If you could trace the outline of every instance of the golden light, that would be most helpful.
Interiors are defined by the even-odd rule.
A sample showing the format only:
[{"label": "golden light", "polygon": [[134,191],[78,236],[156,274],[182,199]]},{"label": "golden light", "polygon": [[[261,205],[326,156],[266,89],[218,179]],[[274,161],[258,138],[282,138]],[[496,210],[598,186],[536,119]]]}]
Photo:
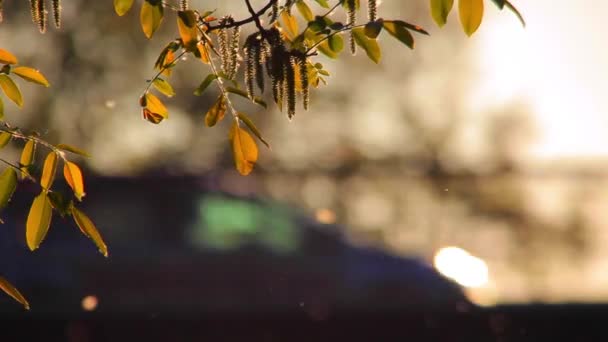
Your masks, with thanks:
[{"label": "golden light", "polygon": [[90,296],[86,296],[83,298],[81,303],[83,310],[88,311],[93,311],[97,308],[98,304],[98,300],[96,296],[88,295]]},{"label": "golden light", "polygon": [[445,276],[452,279],[464,287],[474,288],[483,286],[488,283],[489,278],[487,265],[483,260],[472,255],[466,251],[458,247],[446,247],[440,249],[436,254],[434,258],[434,264],[436,269]]},{"label": "golden light", "polygon": [[316,218],[317,221],[324,224],[332,224],[336,222],[336,213],[329,209],[318,209],[315,214]]}]

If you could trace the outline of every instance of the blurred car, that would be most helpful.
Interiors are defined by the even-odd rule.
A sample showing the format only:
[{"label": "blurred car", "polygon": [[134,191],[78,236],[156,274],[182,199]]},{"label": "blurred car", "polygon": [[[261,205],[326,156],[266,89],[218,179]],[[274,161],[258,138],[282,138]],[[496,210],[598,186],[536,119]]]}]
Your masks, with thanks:
[{"label": "blurred car", "polygon": [[[442,276],[421,260],[394,256],[375,248],[357,247],[347,243],[339,226],[322,224],[285,205],[257,198],[243,198],[211,190],[199,179],[149,177],[145,178],[100,178],[87,180],[87,196],[83,208],[96,223],[109,246],[110,256],[106,259],[96,252],[94,244],[81,234],[73,222],[55,215],[47,237],[38,250],[29,253],[24,242],[24,230],[29,202],[35,193],[35,187],[17,193],[9,209],[3,216],[6,223],[0,231],[0,257],[3,274],[17,285],[30,300],[33,312],[39,313],[76,315],[87,309],[106,314],[186,316],[196,313],[215,313],[232,314],[303,313],[314,319],[325,319],[334,313],[381,312],[388,310],[441,310],[455,312],[471,305],[457,285]],[[15,312],[21,309],[6,297],[1,299],[0,312]],[[94,307],[83,307],[83,298],[95,303]]]}]

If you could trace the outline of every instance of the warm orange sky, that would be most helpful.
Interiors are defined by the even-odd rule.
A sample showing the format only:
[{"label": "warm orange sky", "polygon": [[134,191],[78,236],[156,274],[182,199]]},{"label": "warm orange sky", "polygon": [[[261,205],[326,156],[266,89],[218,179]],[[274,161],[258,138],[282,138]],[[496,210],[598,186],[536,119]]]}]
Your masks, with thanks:
[{"label": "warm orange sky", "polygon": [[608,27],[604,14],[608,11],[608,3],[600,0],[578,1],[556,0],[536,0],[532,1],[514,0],[514,4],[520,9],[527,21],[527,27],[523,29],[513,15],[498,12],[494,6],[487,6],[485,21],[475,39],[482,51],[478,54],[485,79],[475,96],[480,105],[491,106],[523,97],[532,107],[540,134],[532,153],[535,158],[554,159],[564,157],[577,157],[608,156],[608,43],[605,38]]}]

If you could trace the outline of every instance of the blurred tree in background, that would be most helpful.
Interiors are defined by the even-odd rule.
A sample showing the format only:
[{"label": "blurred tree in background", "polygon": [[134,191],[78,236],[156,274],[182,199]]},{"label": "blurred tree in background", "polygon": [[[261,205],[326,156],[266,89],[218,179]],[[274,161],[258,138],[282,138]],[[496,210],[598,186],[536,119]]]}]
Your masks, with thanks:
[{"label": "blurred tree in background", "polygon": [[[33,16],[39,28],[30,24],[31,8],[25,2],[7,2],[0,37],[1,45],[27,64],[40,69],[53,86],[46,91],[30,91],[29,85],[20,84],[27,96],[23,110],[15,113],[6,100],[7,122],[40,133],[40,139],[49,142],[65,141],[91,153],[86,165],[92,174],[136,176],[148,173],[191,174],[205,179],[219,189],[238,194],[262,194],[309,209],[321,222],[339,222],[351,227],[346,233],[354,242],[377,243],[398,254],[415,253],[430,258],[434,250],[446,244],[457,244],[476,253],[506,274],[521,273],[511,285],[514,294],[527,283],[531,284],[530,298],[540,294],[548,259],[586,258],[580,252],[586,245],[585,207],[576,205],[557,219],[550,218],[534,205],[522,155],[535,131],[527,115],[527,104],[511,104],[480,115],[471,111],[465,101],[468,82],[474,82],[475,66],[469,62],[475,53],[461,48],[465,37],[458,30],[445,30],[431,38],[420,35],[413,54],[400,45],[415,46],[406,32],[420,33],[432,26],[431,19],[443,26],[454,1],[383,2],[375,18],[367,3],[355,1],[255,1],[247,2],[197,1],[168,3],[147,0],[135,2],[142,7],[126,12],[134,1],[115,1],[116,10],[125,17],[113,15],[111,2],[70,1],[61,11],[61,30],[52,30],[40,24],[41,16]],[[293,114],[293,101],[278,98],[298,92],[300,109],[305,101],[302,86],[286,86],[273,94],[273,71],[264,81],[266,93],[248,85],[242,71],[250,61],[243,45],[253,40],[264,41],[276,26],[285,48],[279,70],[289,67],[298,53],[305,53],[307,72],[328,81],[328,85],[311,91],[309,113],[298,111],[291,124],[275,113],[277,106],[260,107],[258,103],[281,103],[290,118]],[[244,179],[234,172],[235,143],[227,144],[228,130],[238,122],[246,130],[250,146],[256,135],[237,113],[246,113],[273,148],[248,159],[242,150],[240,158],[251,164],[258,162],[256,170]],[[236,63],[242,69],[232,77],[220,28],[252,17],[251,12],[261,14],[241,27]],[[483,1],[460,1],[457,8],[465,34],[473,34],[481,22]],[[351,23],[364,30],[352,38],[360,50],[380,65],[374,66],[365,58],[349,58],[343,53],[339,63],[330,61],[332,53],[349,50]],[[18,160],[23,148],[10,145],[3,150],[7,160]],[[225,110],[230,115],[211,130],[209,116],[222,117]],[[113,235],[107,218],[97,217],[98,226]],[[539,247],[549,239],[557,247],[549,253]],[[137,113],[143,113],[148,120],[162,123],[160,128],[141,121]],[[578,197],[590,190],[587,184],[570,192]],[[170,49],[179,65],[164,62]],[[206,78],[219,87],[201,89]],[[507,1],[492,1],[500,7],[514,8]],[[48,33],[42,37],[35,32],[42,26]],[[342,42],[333,37],[344,28]],[[171,66],[172,76],[164,75],[165,66]],[[157,99],[163,102],[162,106],[149,107]],[[354,21],[351,8],[360,8]],[[501,240],[500,246],[487,242]],[[260,96],[253,102],[248,95]]]}]

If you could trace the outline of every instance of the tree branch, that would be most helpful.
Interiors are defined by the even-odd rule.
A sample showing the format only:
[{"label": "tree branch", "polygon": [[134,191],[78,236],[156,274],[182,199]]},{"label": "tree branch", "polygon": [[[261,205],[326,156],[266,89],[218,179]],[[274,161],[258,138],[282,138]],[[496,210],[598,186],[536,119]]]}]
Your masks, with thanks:
[{"label": "tree branch", "polygon": [[252,13],[252,16],[249,18],[223,25],[215,25],[215,26],[205,23],[209,31],[212,30],[227,28],[236,27],[244,25],[255,21],[259,21],[259,18],[279,0],[270,0],[264,7],[257,12]]}]

